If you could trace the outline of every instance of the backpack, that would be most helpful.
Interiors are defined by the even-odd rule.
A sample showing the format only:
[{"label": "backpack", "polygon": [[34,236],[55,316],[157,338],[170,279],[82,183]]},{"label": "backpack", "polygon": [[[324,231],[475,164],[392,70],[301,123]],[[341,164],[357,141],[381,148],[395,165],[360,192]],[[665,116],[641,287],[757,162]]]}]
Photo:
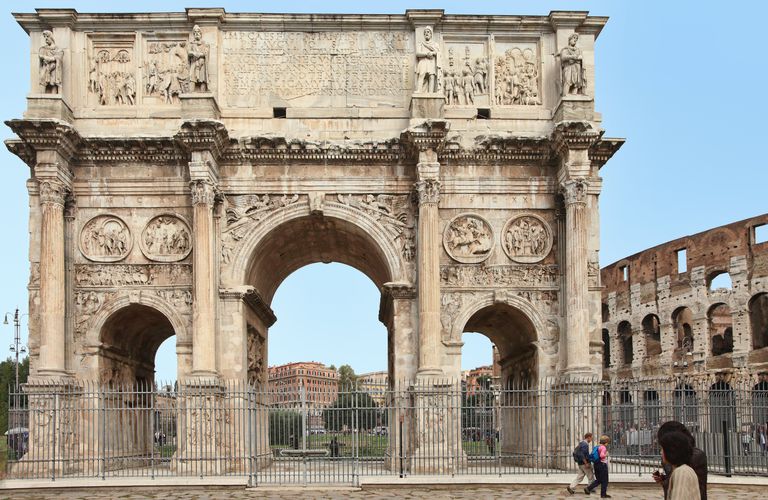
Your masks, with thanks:
[{"label": "backpack", "polygon": [[594,446],[589,456],[589,461],[592,463],[596,463],[600,461],[599,450],[600,445],[596,446]]},{"label": "backpack", "polygon": [[577,464],[583,464],[583,458],[584,458],[581,452],[581,443],[579,443],[574,449],[572,454],[573,458]]}]

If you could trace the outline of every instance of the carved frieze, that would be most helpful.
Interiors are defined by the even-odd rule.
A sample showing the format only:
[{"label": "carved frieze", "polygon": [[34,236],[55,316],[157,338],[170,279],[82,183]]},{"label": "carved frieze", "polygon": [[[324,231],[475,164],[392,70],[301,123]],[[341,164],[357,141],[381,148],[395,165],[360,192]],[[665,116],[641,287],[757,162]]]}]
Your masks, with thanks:
[{"label": "carved frieze", "polygon": [[154,41],[148,43],[143,70],[144,95],[148,97],[157,97],[167,104],[178,102],[178,95],[189,91],[189,54],[184,40],[178,39],[176,40]]},{"label": "carved frieze", "polygon": [[443,239],[443,246],[450,257],[459,262],[466,263],[478,263],[484,261],[490,256],[494,240],[493,230],[490,224],[480,216],[473,214],[462,214],[453,218],[444,230]]},{"label": "carved frieze", "polygon": [[135,64],[132,60],[133,45],[120,44],[116,46],[108,47],[94,45],[94,52],[89,63],[88,91],[98,97],[96,103],[101,106],[128,105],[135,105],[137,86],[135,71]]},{"label": "carved frieze", "polygon": [[80,234],[79,243],[81,252],[87,259],[97,262],[114,262],[122,260],[130,253],[132,246],[132,237],[128,227],[119,217],[112,215],[100,215],[93,218],[85,224]]},{"label": "carved frieze", "polygon": [[415,226],[409,196],[403,195],[368,194],[362,195],[338,194],[337,198],[340,203],[358,210],[382,224],[394,239],[406,261],[412,261],[416,254]]},{"label": "carved frieze", "polygon": [[502,55],[497,56],[494,65],[494,98],[496,106],[519,105],[541,105],[538,52],[537,43],[520,43],[496,43],[496,52]]},{"label": "carved frieze", "polygon": [[230,105],[252,105],[264,96],[295,100],[299,103],[307,99],[315,99],[319,96],[358,96],[362,98],[386,98],[399,100],[408,94],[411,88],[414,46],[412,33],[392,31],[349,31],[282,32],[248,31],[224,31],[222,40],[224,93]]},{"label": "carved frieze", "polygon": [[140,245],[142,252],[148,259],[160,262],[175,262],[186,258],[192,249],[191,232],[188,223],[180,216],[173,214],[162,214],[151,219],[144,229],[141,236]]},{"label": "carved frieze", "polygon": [[192,281],[192,270],[191,265],[183,264],[149,264],[145,265],[113,264],[105,264],[89,265],[81,264],[75,266],[75,280],[78,287],[83,288],[90,288],[136,286],[157,285],[161,286],[180,285],[190,285]]},{"label": "carved frieze", "polygon": [[488,105],[490,101],[489,96],[490,90],[489,86],[490,70],[485,43],[446,43],[447,52],[443,72],[443,89],[447,105]]},{"label": "carved frieze", "polygon": [[554,288],[558,287],[558,271],[557,266],[551,265],[533,264],[535,265],[501,265],[495,266],[473,265],[441,265],[441,284],[446,287],[539,287]]},{"label": "carved frieze", "polygon": [[505,224],[502,234],[502,245],[509,258],[516,262],[523,263],[534,263],[542,261],[550,252],[553,244],[553,240],[551,228],[543,218],[533,214],[524,214],[512,218]]}]

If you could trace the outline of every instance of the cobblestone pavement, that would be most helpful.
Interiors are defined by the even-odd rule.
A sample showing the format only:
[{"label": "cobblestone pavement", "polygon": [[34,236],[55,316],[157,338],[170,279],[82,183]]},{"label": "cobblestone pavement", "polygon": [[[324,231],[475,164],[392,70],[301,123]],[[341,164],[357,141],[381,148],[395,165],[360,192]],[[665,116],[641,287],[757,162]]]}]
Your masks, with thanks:
[{"label": "cobblestone pavement", "polygon": [[[551,486],[496,485],[471,487],[464,486],[446,487],[427,486],[415,487],[404,486],[367,488],[361,491],[352,489],[318,490],[296,488],[274,489],[249,489],[220,487],[215,489],[195,488],[184,489],[174,488],[148,488],[47,490],[4,492],[0,491],[0,498],[32,500],[52,499],[61,500],[104,500],[108,499],[135,500],[153,499],[164,500],[220,500],[260,499],[291,500],[300,498],[304,500],[346,499],[361,500],[405,499],[454,500],[519,499],[541,499],[586,498],[582,491],[572,496],[566,494],[564,486]],[[710,486],[708,498],[717,500],[746,499],[766,499],[766,486]],[[646,500],[664,498],[660,490],[653,485],[623,485],[609,488],[609,494],[616,499]],[[597,493],[588,498],[600,498]]]}]

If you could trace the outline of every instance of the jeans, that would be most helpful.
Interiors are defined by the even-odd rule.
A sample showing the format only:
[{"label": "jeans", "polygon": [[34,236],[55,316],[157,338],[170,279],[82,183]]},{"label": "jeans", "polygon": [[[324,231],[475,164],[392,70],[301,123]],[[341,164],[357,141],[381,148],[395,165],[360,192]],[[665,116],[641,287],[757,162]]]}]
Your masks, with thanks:
[{"label": "jeans", "polygon": [[608,481],[609,481],[608,466],[607,464],[600,462],[596,462],[594,465],[595,480],[588,487],[590,491],[594,490],[599,484],[601,487],[601,497],[605,497],[607,493]]}]

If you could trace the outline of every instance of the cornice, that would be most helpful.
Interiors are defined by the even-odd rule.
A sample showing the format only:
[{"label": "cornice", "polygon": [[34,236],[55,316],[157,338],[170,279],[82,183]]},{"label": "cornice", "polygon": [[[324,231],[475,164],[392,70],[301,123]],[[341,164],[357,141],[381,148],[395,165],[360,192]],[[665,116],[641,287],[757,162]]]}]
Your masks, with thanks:
[{"label": "cornice", "polygon": [[552,151],[550,139],[543,137],[518,137],[510,136],[491,135],[476,137],[475,146],[471,149],[465,149],[456,141],[448,140],[445,147],[439,155],[440,164],[495,164],[509,162],[535,164],[539,165],[548,163],[551,159]]},{"label": "cornice", "polygon": [[182,124],[179,132],[175,135],[175,139],[184,150],[191,151],[209,151],[218,162],[230,143],[229,135],[226,127],[222,122],[214,120],[191,120],[186,121]]},{"label": "cornice", "polygon": [[602,168],[624,144],[626,140],[623,138],[602,138],[595,142],[589,150],[589,158],[591,163],[598,166],[598,168]]},{"label": "cornice", "polygon": [[340,163],[398,163],[403,160],[404,154],[397,139],[387,139],[379,141],[355,142],[343,143],[307,141],[296,139],[288,139],[281,137],[257,137],[244,138],[231,144],[229,148],[224,152],[222,160],[226,164],[238,164],[245,161],[270,164],[291,163],[325,163],[329,162]]},{"label": "cornice", "polygon": [[564,121],[557,123],[552,134],[552,146],[555,153],[560,156],[564,156],[570,150],[579,150],[590,149],[603,135],[604,131],[597,129],[589,121]]},{"label": "cornice", "polygon": [[430,150],[439,155],[446,143],[446,139],[450,126],[448,122],[444,120],[427,120],[422,124],[408,129],[403,132],[400,137],[400,141],[411,158],[420,161],[420,153]]},{"label": "cornice", "polygon": [[223,289],[219,289],[219,295],[220,299],[237,301],[241,300],[262,320],[267,328],[274,324],[277,319],[269,305],[265,302],[258,291],[252,286]]},{"label": "cornice", "polygon": [[179,148],[178,144],[173,138],[159,138],[142,137],[140,138],[89,138],[84,140],[81,148],[76,157],[77,162],[81,164],[108,163],[130,163],[181,164],[187,161],[187,156],[183,150]]},{"label": "cornice", "polygon": [[75,155],[82,142],[80,135],[71,125],[63,121],[46,119],[35,120],[16,119],[6,121],[5,124],[30,148],[35,152],[54,150],[67,161],[71,160]]},{"label": "cornice", "polygon": [[20,158],[25,164],[33,169],[36,162],[36,155],[33,149],[23,141],[19,139],[6,139],[4,142],[8,151]]}]

